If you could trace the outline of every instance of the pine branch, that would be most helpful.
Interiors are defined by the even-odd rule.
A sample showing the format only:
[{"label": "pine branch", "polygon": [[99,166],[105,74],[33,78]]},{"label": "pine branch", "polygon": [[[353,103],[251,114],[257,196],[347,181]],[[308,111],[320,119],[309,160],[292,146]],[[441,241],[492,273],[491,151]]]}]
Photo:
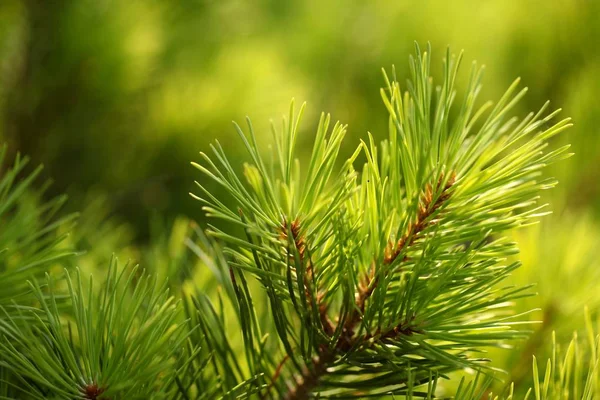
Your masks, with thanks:
[{"label": "pine branch", "polygon": [[174,324],[178,308],[164,288],[158,287],[153,279],[141,273],[133,287],[129,286],[136,277],[136,269],[117,272],[116,259],[109,268],[107,281],[98,295],[93,290],[91,278],[86,288],[77,270],[75,282],[67,273],[64,282],[68,289],[68,314],[58,308],[57,299],[61,296],[55,281],[48,275],[46,282],[50,294],[46,295],[37,281],[30,282],[31,289],[39,303],[39,308],[18,306],[17,316],[10,316],[3,307],[0,319],[0,364],[16,376],[22,384],[19,390],[30,398],[84,399],[141,398],[157,395],[156,390],[165,394],[176,372],[172,358],[187,336],[182,324]]},{"label": "pine branch", "polygon": [[[498,286],[519,264],[506,264],[506,258],[517,252],[516,245],[507,240],[506,231],[529,224],[545,213],[536,204],[539,191],[554,186],[556,181],[540,179],[540,171],[548,164],[568,157],[567,146],[546,153],[547,140],[570,126],[569,118],[547,127],[556,112],[542,116],[547,104],[536,114],[531,113],[520,122],[507,114],[526,91],[516,92],[515,82],[483,121],[489,103],[476,110],[474,104],[480,90],[481,70],[474,67],[460,110],[451,110],[456,98],[454,86],[461,57],[446,56],[443,85],[434,89],[429,73],[429,54],[417,49],[417,58],[411,58],[412,79],[403,94],[397,81],[384,74],[386,85],[381,94],[389,115],[389,138],[378,147],[370,134],[335,175],[333,171],[346,127],[337,122],[328,138],[330,116],[321,115],[308,168],[302,172],[294,151],[304,105],[296,119],[293,104],[280,132],[274,129],[275,151],[271,165],[263,160],[249,119],[249,138],[235,125],[253,161],[244,167],[245,183],[237,175],[220,145],[212,146],[214,158],[201,153],[205,163],[193,165],[228,192],[237,204],[234,212],[199,183],[207,215],[241,226],[246,234],[241,238],[210,225],[209,234],[226,243],[227,262],[236,281],[249,274],[257,279],[268,302],[272,320],[242,328],[243,335],[257,335],[264,330],[276,337],[273,349],[280,357],[260,358],[254,343],[250,348],[254,376],[266,376],[264,396],[302,399],[317,396],[327,398],[407,393],[410,380],[427,382],[428,377],[467,367],[485,371],[487,360],[476,355],[487,346],[505,346],[505,342],[525,337],[527,333],[514,328],[523,322],[510,309],[511,302],[529,294],[528,289]],[[248,295],[236,290],[236,299],[249,315],[255,314]],[[367,160],[360,174],[355,171],[354,163],[362,152]]]}]

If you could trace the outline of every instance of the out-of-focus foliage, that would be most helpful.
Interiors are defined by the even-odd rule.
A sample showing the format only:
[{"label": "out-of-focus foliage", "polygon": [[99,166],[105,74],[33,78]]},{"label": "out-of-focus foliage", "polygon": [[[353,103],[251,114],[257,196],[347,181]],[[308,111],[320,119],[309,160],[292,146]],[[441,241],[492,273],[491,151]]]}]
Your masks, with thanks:
[{"label": "out-of-focus foliage", "polygon": [[[600,277],[600,260],[598,256],[597,242],[600,235],[600,227],[589,215],[581,214],[565,213],[561,215],[553,215],[548,221],[524,231],[515,231],[515,239],[522,248],[520,256],[523,263],[522,267],[516,270],[511,279],[512,283],[519,285],[536,282],[536,296],[523,299],[515,304],[522,312],[538,308],[537,312],[529,314],[532,321],[539,321],[530,337],[510,352],[493,352],[491,358],[497,360],[497,366],[503,368],[509,373],[506,381],[515,383],[518,389],[525,390],[531,377],[531,361],[533,355],[543,360],[552,356],[551,335],[555,335],[558,343],[566,346],[575,331],[582,335],[586,334],[586,322],[582,311],[586,306],[596,316],[600,310],[600,292],[597,288]],[[585,355],[588,350],[581,350]]]},{"label": "out-of-focus foliage", "polygon": [[3,145],[0,149],[0,307],[6,308],[8,313],[14,313],[13,303],[17,301],[22,305],[29,305],[34,301],[26,283],[27,279],[43,277],[47,271],[58,264],[69,265],[75,254],[73,247],[67,240],[68,232],[72,227],[76,215],[60,215],[66,198],[62,196],[45,201],[44,193],[49,186],[38,179],[42,169],[41,166],[29,171],[28,158],[18,155],[11,166],[6,159],[7,147]]},{"label": "out-of-focus foliage", "polygon": [[[585,307],[584,312],[580,314],[585,325],[580,338],[575,331],[570,341],[564,341],[564,347],[556,338],[555,332],[545,338],[549,341],[548,347],[550,351],[548,358],[540,360],[534,356],[530,364],[532,372],[527,378],[532,380],[530,388],[520,387],[513,382],[507,386],[501,395],[495,395],[490,389],[491,378],[482,381],[479,374],[474,381],[468,382],[463,378],[453,398],[457,400],[479,400],[483,398],[493,400],[511,400],[532,398],[536,400],[567,400],[572,399],[591,400],[597,398],[600,394],[600,356],[598,352],[598,346],[600,342],[600,336],[597,332],[599,320],[594,325],[587,307]],[[519,389],[524,393],[519,393]]]},{"label": "out-of-focus foliage", "polygon": [[[377,138],[384,138],[387,122],[374,87],[379,86],[379,69],[396,63],[399,76],[407,76],[405,55],[411,51],[413,41],[431,42],[434,49],[465,48],[467,57],[488,65],[484,98],[496,98],[510,80],[519,75],[533,89],[519,109],[524,113],[548,99],[564,107],[577,123],[576,129],[560,141],[571,142],[578,158],[560,169],[566,205],[577,207],[592,205],[598,215],[597,167],[600,144],[595,95],[600,89],[600,30],[596,22],[600,14],[600,3],[594,1],[562,0],[553,2],[493,0],[474,4],[470,1],[416,3],[377,1],[364,4],[341,1],[261,2],[189,0],[179,2],[140,0],[127,1],[105,0],[58,1],[4,0],[0,6],[0,134],[22,152],[49,166],[58,193],[67,190],[80,201],[91,187],[106,193],[111,206],[135,224],[136,233],[148,238],[148,211],[155,208],[172,217],[182,212],[195,218],[201,217],[188,197],[193,174],[187,163],[216,136],[227,144],[232,136],[229,120],[242,120],[246,112],[252,115],[260,141],[269,141],[268,120],[284,112],[291,97],[310,102],[309,110],[326,110],[352,127],[347,142],[352,143],[369,128]],[[299,144],[304,151],[309,142],[302,137]],[[241,151],[234,145],[230,152]]]}]

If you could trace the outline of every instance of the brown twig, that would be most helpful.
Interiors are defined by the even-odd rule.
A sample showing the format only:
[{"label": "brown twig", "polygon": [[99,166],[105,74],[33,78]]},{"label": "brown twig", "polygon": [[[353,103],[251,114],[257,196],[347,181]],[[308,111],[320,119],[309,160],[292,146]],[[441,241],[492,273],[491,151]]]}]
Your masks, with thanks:
[{"label": "brown twig", "polygon": [[[307,255],[308,251],[308,246],[304,236],[301,231],[301,225],[300,221],[297,217],[289,226],[295,246],[299,256],[301,263],[306,265],[304,277],[304,288],[306,299],[312,299],[312,282],[314,282],[314,275],[313,264],[311,260]],[[315,287],[317,308],[319,313],[320,321],[326,334],[331,335],[334,333],[334,327],[327,314],[328,306],[323,301],[324,293],[320,292],[317,286]],[[287,241],[288,237],[288,226],[285,219],[281,227],[280,238]],[[293,257],[290,253],[287,257]],[[313,303],[309,302],[309,307]]]},{"label": "brown twig", "polygon": [[[407,231],[395,244],[390,240],[384,254],[384,265],[391,265],[401,253],[407,248],[411,247],[430,224],[429,217],[439,209],[450,196],[449,190],[453,185],[455,181],[455,174],[453,173],[445,184],[444,188],[438,198],[433,203],[433,189],[431,184],[427,184],[419,206],[419,210],[415,224],[409,223]],[[367,274],[359,286],[359,290],[356,296],[356,304],[361,313],[357,313],[355,309],[346,323],[346,329],[349,334],[353,334],[354,328],[359,321],[364,311],[366,302],[370,297],[379,283],[379,278],[376,272],[375,264],[373,261],[369,274]],[[443,182],[443,175],[438,180],[436,189],[438,192]],[[405,255],[402,261],[407,261],[408,257]]]},{"label": "brown twig", "polygon": [[[335,359],[337,354],[346,352],[357,345],[366,342],[374,337],[380,340],[393,338],[403,334],[409,336],[420,331],[411,326],[410,322],[401,323],[386,332],[377,331],[373,336],[369,333],[361,337],[355,337],[355,331],[361,320],[368,300],[372,295],[379,282],[375,261],[373,262],[369,271],[360,282],[355,297],[355,308],[351,311],[342,328],[342,332],[334,348],[322,346],[319,350],[318,356],[313,359],[312,366],[306,368],[299,377],[294,379],[296,384],[285,396],[285,400],[301,400],[308,399],[313,389],[318,386],[320,378],[326,373],[328,367]],[[450,196],[450,188],[455,184],[455,174],[453,173],[445,184],[443,173],[436,185],[435,192],[440,194],[434,201],[434,190],[431,184],[427,184],[419,203],[419,209],[415,223],[409,223],[407,231],[396,243],[390,242],[386,248],[383,261],[384,265],[390,265],[419,239],[423,231],[434,223],[430,218],[435,212],[439,210]],[[302,255],[306,245],[304,238],[297,240],[296,235],[299,231],[297,224],[292,223],[291,228],[298,251]],[[326,317],[327,305],[320,303],[323,295],[317,295],[320,312],[323,308]],[[327,317],[326,333],[330,335],[335,331]],[[406,254],[401,262],[409,260]],[[389,273],[389,269],[385,273]]]}]

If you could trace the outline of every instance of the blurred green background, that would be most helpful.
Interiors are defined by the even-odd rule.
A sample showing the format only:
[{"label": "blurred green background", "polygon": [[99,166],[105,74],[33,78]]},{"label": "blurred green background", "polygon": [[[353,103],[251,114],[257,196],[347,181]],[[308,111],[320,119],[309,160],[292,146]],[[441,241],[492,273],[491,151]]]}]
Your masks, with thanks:
[{"label": "blurred green background", "polygon": [[[519,306],[523,308],[540,307],[566,319],[579,318],[583,304],[600,305],[598,246],[600,209],[600,115],[597,95],[600,91],[600,0],[407,2],[289,1],[113,0],[1,0],[0,5],[0,140],[46,166],[46,174],[54,179],[53,193],[69,193],[71,210],[83,210],[81,236],[89,248],[110,252],[135,242],[141,259],[155,260],[156,250],[142,250],[156,243],[168,243],[172,222],[180,216],[203,222],[200,204],[187,195],[201,175],[190,166],[215,138],[221,141],[232,159],[241,163],[245,153],[230,122],[250,116],[265,148],[270,141],[269,122],[286,112],[291,98],[308,102],[300,151],[309,151],[319,112],[325,111],[350,126],[344,149],[348,156],[368,130],[380,139],[386,136],[387,116],[380,99],[381,67],[395,66],[401,81],[408,76],[407,60],[416,42],[432,44],[434,70],[441,72],[441,61],[448,45],[455,52],[465,49],[463,79],[467,76],[471,59],[487,65],[482,100],[496,99],[516,76],[531,90],[516,110],[521,116],[540,107],[547,99],[574,119],[576,126],[555,141],[572,144],[575,157],[551,169],[561,181],[559,188],[546,196],[555,213],[537,228],[519,232],[525,266],[514,278],[517,283],[540,282],[540,295]],[[579,325],[548,322],[540,330],[565,326],[565,336]]]}]

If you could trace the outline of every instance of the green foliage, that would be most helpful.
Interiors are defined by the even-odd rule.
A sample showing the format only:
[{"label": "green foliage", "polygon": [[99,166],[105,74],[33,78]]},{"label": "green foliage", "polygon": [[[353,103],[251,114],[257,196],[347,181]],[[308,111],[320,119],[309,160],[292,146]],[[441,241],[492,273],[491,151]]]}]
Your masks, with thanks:
[{"label": "green foliage", "polygon": [[[263,375],[255,373],[262,363],[271,358],[269,347],[264,337],[257,336],[251,326],[257,329],[259,317],[264,320],[268,315],[257,315],[253,307],[254,301],[259,300],[251,296],[246,280],[241,276],[241,286],[234,282],[225,256],[217,243],[204,235],[202,231],[196,229],[194,235],[195,241],[188,240],[188,245],[192,251],[212,273],[215,279],[211,286],[218,285],[218,293],[213,293],[208,286],[205,290],[195,289],[186,301],[186,313],[190,329],[196,328],[191,334],[187,354],[183,359],[191,360],[179,375],[178,384],[180,390],[179,399],[249,398],[265,387]],[[242,362],[243,358],[247,361],[247,366]],[[218,300],[215,305],[212,299]]]},{"label": "green foliage", "polygon": [[[506,259],[518,250],[506,237],[507,230],[533,223],[544,211],[536,203],[540,190],[554,186],[555,180],[540,178],[543,167],[568,156],[567,146],[546,152],[547,140],[570,126],[568,118],[550,125],[557,112],[544,114],[548,104],[520,120],[508,113],[527,91],[517,91],[517,80],[496,104],[475,105],[480,88],[481,70],[473,66],[466,94],[459,101],[454,88],[461,57],[447,56],[443,66],[443,83],[435,88],[430,77],[430,55],[417,49],[417,57],[410,60],[411,77],[403,94],[394,75],[387,77],[382,96],[389,114],[389,138],[377,148],[371,135],[335,174],[333,170],[346,126],[336,122],[329,135],[330,116],[321,116],[309,165],[302,171],[295,152],[303,106],[296,117],[293,105],[279,132],[273,127],[275,150],[269,162],[262,159],[252,125],[248,119],[249,138],[236,126],[252,160],[244,169],[246,184],[238,177],[218,141],[213,147],[213,159],[203,153],[204,164],[193,164],[226,190],[236,203],[233,210],[200,184],[207,214],[244,228],[244,236],[229,234],[212,225],[209,234],[226,242],[235,278],[249,274],[260,280],[269,301],[273,324],[264,328],[252,323],[241,327],[245,335],[262,338],[262,330],[277,335],[279,356],[266,361],[257,350],[249,362],[252,376],[278,377],[264,382],[271,396],[302,399],[316,393],[322,398],[406,393],[408,382],[428,381],[431,376],[462,368],[488,368],[479,352],[489,346],[505,346],[507,342],[524,336],[518,329],[520,316],[511,312],[511,302],[528,294],[528,287],[501,286],[501,282],[520,264]],[[352,165],[362,151],[367,158],[360,177]],[[248,304],[248,295],[238,295],[239,304]]]},{"label": "green foliage", "polygon": [[30,285],[39,303],[39,307],[19,308],[19,316],[8,316],[0,321],[1,344],[1,365],[18,377],[18,386],[13,384],[12,392],[18,396],[25,394],[37,399],[52,398],[68,399],[79,398],[130,398],[145,399],[152,394],[156,398],[169,398],[165,390],[173,380],[176,372],[172,358],[186,337],[183,324],[175,325],[179,307],[164,285],[158,285],[156,281],[136,268],[125,268],[118,273],[115,259],[108,271],[108,278],[99,294],[93,292],[91,276],[87,288],[78,270],[73,281],[67,272],[65,279],[68,289],[68,310],[60,310],[56,284],[49,276],[47,282],[50,295],[46,296],[38,283],[34,280]]},{"label": "green foliage", "polygon": [[11,313],[13,299],[22,304],[27,304],[33,299],[27,288],[26,280],[34,277],[41,278],[51,266],[61,262],[65,262],[74,255],[74,251],[65,241],[76,217],[76,214],[62,216],[58,214],[66,199],[64,195],[47,201],[43,200],[48,183],[36,188],[35,183],[43,168],[39,167],[30,173],[25,172],[29,159],[17,155],[13,165],[8,168],[5,164],[8,147],[4,145],[0,149],[0,228],[0,307],[5,307]]},{"label": "green foliage", "polygon": [[[578,123],[560,142],[571,143],[578,157],[552,171],[562,183],[552,196],[553,209],[559,211],[562,197],[570,210],[585,208],[600,211],[597,185],[600,142],[596,95],[600,90],[600,50],[600,30],[595,22],[600,11],[598,1],[557,0],[552,2],[491,0],[474,5],[471,0],[454,0],[452,4],[436,2],[393,2],[377,0],[368,4],[340,0],[285,3],[276,1],[240,2],[141,0],[122,2],[113,0],[73,2],[68,0],[45,2],[2,0],[0,10],[0,138],[48,167],[58,193],[68,189],[74,209],[80,210],[89,190],[102,192],[122,218],[132,224],[137,238],[147,239],[148,215],[155,208],[170,220],[182,214],[194,219],[201,219],[187,194],[194,170],[182,166],[216,136],[224,143],[233,143],[234,132],[222,127],[251,111],[259,144],[269,140],[268,119],[286,108],[291,97],[311,100],[307,118],[314,118],[310,111],[328,110],[352,127],[343,149],[345,156],[367,127],[379,140],[387,125],[373,88],[379,85],[378,68],[398,61],[398,55],[410,53],[413,40],[429,41],[440,50],[449,44],[466,48],[470,57],[488,65],[485,91],[492,99],[501,94],[506,82],[518,75],[534,89],[515,109],[518,114],[538,106],[548,99],[559,102]],[[236,168],[242,152],[236,145],[227,150]],[[298,145],[299,154],[310,152],[310,142],[301,139]],[[408,75],[407,63],[398,63],[399,77]],[[467,83],[458,79],[458,88]]]},{"label": "green foliage", "polygon": [[[528,390],[528,380],[511,373],[518,386],[498,391],[496,354],[531,334],[520,326],[531,324],[530,309],[540,303],[522,301],[533,293],[529,274],[511,277],[520,267],[515,230],[534,224],[548,212],[539,204],[540,192],[557,184],[542,174],[545,167],[569,156],[568,145],[548,148],[549,141],[571,125],[569,118],[555,121],[558,111],[547,112],[548,104],[520,119],[512,114],[527,90],[518,88],[517,79],[497,102],[478,103],[483,70],[474,63],[463,95],[457,86],[462,55],[445,54],[439,86],[434,85],[429,48],[425,53],[418,46],[408,65],[412,78],[401,88],[394,69],[385,76],[381,95],[387,115],[388,137],[378,145],[371,134],[345,159],[344,142],[348,127],[323,113],[317,125],[312,151],[306,160],[302,152],[304,104],[296,115],[294,101],[280,128],[272,124],[273,146],[266,155],[259,147],[259,136],[248,118],[246,132],[234,125],[250,158],[241,173],[218,140],[195,166],[213,183],[198,182],[201,193],[194,196],[214,221],[205,232],[184,218],[170,226],[157,217],[151,227],[152,244],[135,252],[150,273],[111,261],[105,277],[88,277],[87,268],[99,275],[107,247],[121,245],[129,230],[107,214],[102,197],[84,212],[83,225],[71,241],[62,241],[73,217],[56,218],[62,199],[43,203],[31,184],[39,171],[23,177],[21,159],[0,178],[0,218],[7,228],[0,235],[3,248],[0,293],[0,398],[114,399],[131,398],[200,399],[231,398],[444,398],[448,381],[457,381],[453,399],[517,399]],[[528,399],[591,399],[598,395],[598,339],[588,310],[583,319],[587,342],[581,345],[576,338],[563,350],[561,335],[554,335],[551,356],[545,369],[533,359]],[[574,313],[586,300],[582,297],[551,311],[563,318]],[[82,269],[72,269],[70,242],[91,252],[79,258]],[[546,338],[550,325],[546,322],[532,338]],[[541,292],[544,305],[557,301],[547,292]],[[59,279],[53,271],[59,264],[67,268]],[[572,268],[595,277],[582,263]],[[476,380],[458,379],[460,374],[476,373]],[[535,353],[544,352],[544,346],[537,342]]]},{"label": "green foliage", "polygon": [[[519,244],[523,266],[515,271],[509,279],[510,283],[516,285],[535,283],[536,296],[526,298],[514,305],[517,312],[522,312],[540,307],[539,311],[529,314],[528,319],[542,321],[533,327],[533,331],[526,341],[515,344],[515,348],[508,353],[492,352],[490,356],[496,366],[506,370],[508,374],[503,380],[515,382],[515,397],[524,395],[527,388],[532,385],[532,372],[531,359],[534,354],[540,361],[552,357],[551,338],[553,331],[559,344],[568,343],[574,331],[585,331],[586,324],[582,310],[587,305],[592,315],[597,315],[600,298],[600,293],[594,288],[600,273],[598,259],[596,255],[596,239],[599,233],[597,224],[588,215],[565,213],[552,215],[541,224],[515,233],[513,237]],[[494,392],[501,392],[504,384],[496,381],[493,386]]]},{"label": "green foliage", "polygon": [[518,398],[541,400],[555,399],[566,400],[573,399],[590,400],[600,396],[600,374],[599,370],[600,360],[598,349],[600,342],[600,335],[595,332],[589,312],[585,307],[584,317],[586,325],[585,334],[586,339],[582,345],[576,332],[565,350],[561,348],[553,332],[552,337],[552,355],[547,361],[543,370],[543,363],[539,363],[533,355],[533,385],[522,398],[514,394],[514,384],[509,387],[507,396],[495,396],[491,393],[484,395],[491,382],[490,379],[482,385],[478,385],[477,381],[466,383],[463,378],[456,393],[455,400],[475,400],[485,398],[492,400],[514,400]]},{"label": "green foliage", "polygon": [[[600,396],[600,375],[599,371],[600,357],[598,353],[598,345],[600,341],[600,336],[594,334],[594,329],[591,325],[590,318],[586,308],[586,320],[587,324],[586,341],[582,347],[576,333],[566,349],[561,353],[554,335],[552,336],[553,348],[552,358],[547,361],[545,372],[541,370],[534,356],[533,365],[534,394],[536,400],[557,399],[580,399],[590,400]],[[562,356],[562,361],[556,361]]]}]

